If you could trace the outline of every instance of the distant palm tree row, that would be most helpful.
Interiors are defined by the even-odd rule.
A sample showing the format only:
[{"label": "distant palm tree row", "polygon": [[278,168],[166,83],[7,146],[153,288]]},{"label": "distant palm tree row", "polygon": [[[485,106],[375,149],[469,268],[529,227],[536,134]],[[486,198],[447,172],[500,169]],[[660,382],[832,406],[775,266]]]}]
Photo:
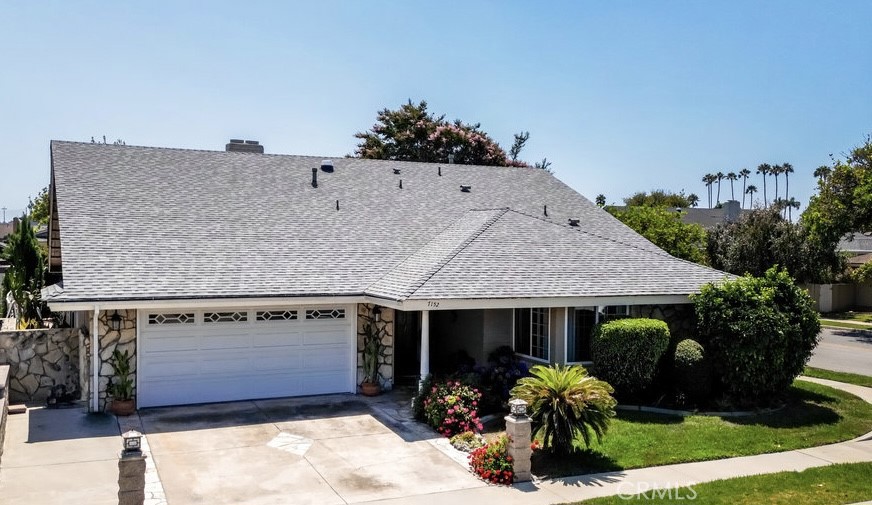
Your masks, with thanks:
[{"label": "distant palm tree row", "polygon": [[[793,167],[789,162],[778,165],[771,165],[765,162],[757,167],[756,174],[763,175],[764,208],[770,208],[767,191],[767,178],[772,175],[775,180],[775,194],[772,205],[784,213],[788,219],[792,219],[792,209],[799,209],[800,203],[793,197],[789,196],[789,175],[795,171]],[[721,185],[723,180],[729,181],[730,185],[731,199],[735,201],[734,184],[738,179],[742,178],[742,208],[745,209],[746,195],[748,196],[749,205],[753,203],[753,194],[759,191],[756,185],[748,184],[748,179],[752,173],[750,169],[744,168],[737,173],[731,172],[725,174],[721,172],[707,174],[701,179],[707,189],[709,207],[712,208],[713,198],[716,204],[720,204]],[[779,177],[784,174],[785,184],[784,197],[779,197]],[[823,177],[826,175],[817,173],[823,169],[818,169],[815,173],[815,177]],[[717,186],[716,195],[713,195],[715,183]]]}]

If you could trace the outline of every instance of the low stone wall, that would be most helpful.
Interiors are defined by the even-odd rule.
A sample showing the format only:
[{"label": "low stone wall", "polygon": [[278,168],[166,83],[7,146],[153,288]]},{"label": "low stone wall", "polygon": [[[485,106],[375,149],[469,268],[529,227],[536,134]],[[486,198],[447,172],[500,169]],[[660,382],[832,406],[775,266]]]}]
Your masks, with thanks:
[{"label": "low stone wall", "polygon": [[65,385],[68,393],[81,388],[81,379],[79,367],[80,330],[72,328],[54,328],[50,329],[0,331],[0,365],[9,365],[9,400],[14,403],[29,403],[44,402],[51,392],[51,388],[56,385]]},{"label": "low stone wall", "polygon": [[6,422],[8,414],[8,410],[9,400],[8,396],[9,376],[9,371],[10,367],[7,365],[0,365],[0,460],[2,460],[3,451],[6,429]]},{"label": "low stone wall", "polygon": [[363,327],[367,324],[374,324],[378,330],[383,331],[382,344],[386,347],[379,359],[379,369],[382,380],[382,387],[386,390],[392,389],[393,383],[393,354],[394,344],[393,340],[394,334],[394,309],[381,307],[380,321],[376,322],[372,312],[374,305],[370,304],[358,304],[357,333],[357,381],[359,385],[363,380],[363,357],[362,353],[365,335]]}]

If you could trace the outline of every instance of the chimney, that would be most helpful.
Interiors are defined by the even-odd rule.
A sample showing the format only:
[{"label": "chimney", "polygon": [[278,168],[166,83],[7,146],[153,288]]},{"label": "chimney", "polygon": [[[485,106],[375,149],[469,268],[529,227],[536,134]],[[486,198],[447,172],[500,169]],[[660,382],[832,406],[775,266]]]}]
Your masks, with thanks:
[{"label": "chimney", "polygon": [[448,155],[448,162],[449,164],[453,164],[454,162],[455,156],[453,153]]},{"label": "chimney", "polygon": [[230,142],[226,144],[225,148],[227,152],[242,152],[264,154],[264,148],[258,141],[252,140],[230,139]]},{"label": "chimney", "polygon": [[317,178],[318,168],[314,167],[312,169],[312,181],[311,183],[313,188],[317,188],[318,186]]},{"label": "chimney", "polygon": [[722,204],[724,212],[724,220],[727,222],[737,222],[740,216],[741,206],[740,202],[735,200],[728,200]]}]

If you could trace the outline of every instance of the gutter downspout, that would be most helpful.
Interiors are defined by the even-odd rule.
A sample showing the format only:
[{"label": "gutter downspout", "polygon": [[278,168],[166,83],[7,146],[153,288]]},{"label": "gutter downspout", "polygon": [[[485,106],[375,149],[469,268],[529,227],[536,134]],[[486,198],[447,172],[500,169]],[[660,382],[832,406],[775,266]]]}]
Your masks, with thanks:
[{"label": "gutter downspout", "polygon": [[91,390],[91,412],[99,412],[99,336],[98,332],[99,328],[99,306],[95,305],[92,318],[92,332],[91,341],[92,361],[91,366],[92,370],[91,379],[92,383]]}]

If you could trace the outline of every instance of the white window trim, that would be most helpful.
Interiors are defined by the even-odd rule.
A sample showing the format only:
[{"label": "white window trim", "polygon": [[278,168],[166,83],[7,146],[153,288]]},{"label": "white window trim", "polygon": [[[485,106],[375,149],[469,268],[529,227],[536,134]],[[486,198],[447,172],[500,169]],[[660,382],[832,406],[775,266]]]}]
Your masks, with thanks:
[{"label": "white window trim", "polygon": [[[530,310],[530,327],[531,331],[530,340],[530,348],[527,353],[519,352],[516,344],[517,340],[515,320],[516,319],[514,311],[512,319],[513,323],[513,335],[512,344],[516,354],[526,359],[546,364],[550,363],[551,347],[551,307],[535,307],[531,308],[527,308]],[[532,350],[533,340],[532,330],[533,324],[532,320],[533,314],[533,310],[547,310],[545,318],[546,324],[546,333],[545,340],[547,343],[547,357],[545,358],[536,357],[529,354]],[[524,308],[514,309],[516,310],[520,310]]]}]

